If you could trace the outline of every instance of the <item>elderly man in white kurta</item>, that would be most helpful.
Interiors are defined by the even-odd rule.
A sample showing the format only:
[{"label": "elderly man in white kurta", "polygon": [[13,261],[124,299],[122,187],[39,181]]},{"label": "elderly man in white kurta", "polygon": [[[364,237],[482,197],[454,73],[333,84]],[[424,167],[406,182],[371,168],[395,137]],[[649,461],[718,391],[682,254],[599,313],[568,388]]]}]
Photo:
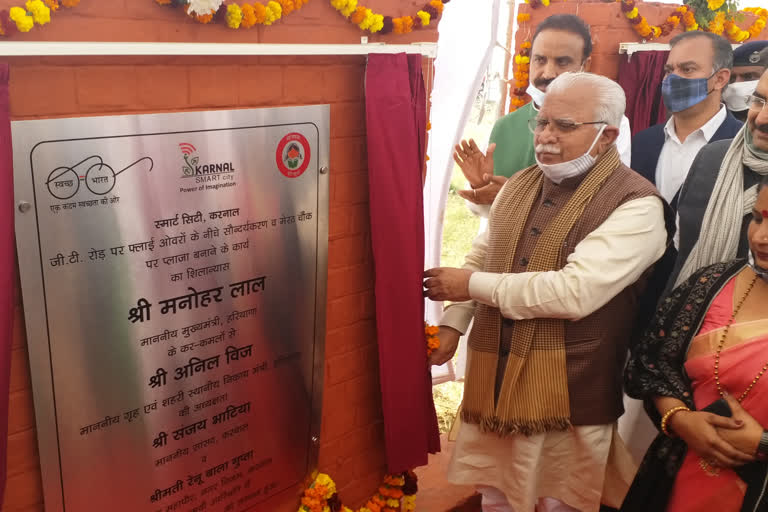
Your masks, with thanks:
[{"label": "elderly man in white kurta", "polygon": [[634,463],[617,434],[616,421],[622,413],[622,371],[644,282],[669,241],[666,227],[671,216],[654,186],[621,163],[615,144],[625,106],[624,92],[613,80],[587,73],[565,73],[552,82],[538,116],[532,120],[537,164],[511,177],[492,205],[488,231],[477,238],[462,269],[440,268],[425,271],[425,295],[433,300],[451,300],[440,323],[441,348],[432,355],[431,364],[441,364],[454,354],[459,338],[474,316],[459,434],[448,476],[455,483],[476,485],[483,496],[483,510],[500,512],[567,511],[598,512],[601,503],[618,508],[635,473]]}]

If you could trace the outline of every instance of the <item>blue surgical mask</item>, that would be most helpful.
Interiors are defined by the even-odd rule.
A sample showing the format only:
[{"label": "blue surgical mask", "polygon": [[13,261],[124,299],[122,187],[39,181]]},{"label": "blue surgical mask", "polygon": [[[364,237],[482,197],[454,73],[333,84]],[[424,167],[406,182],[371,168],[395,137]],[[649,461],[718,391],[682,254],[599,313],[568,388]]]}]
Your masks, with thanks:
[{"label": "blue surgical mask", "polygon": [[670,111],[674,113],[681,112],[698,104],[705,100],[711,91],[708,88],[708,81],[714,74],[707,78],[684,78],[675,74],[670,74],[665,77],[662,83],[662,94],[665,106]]}]

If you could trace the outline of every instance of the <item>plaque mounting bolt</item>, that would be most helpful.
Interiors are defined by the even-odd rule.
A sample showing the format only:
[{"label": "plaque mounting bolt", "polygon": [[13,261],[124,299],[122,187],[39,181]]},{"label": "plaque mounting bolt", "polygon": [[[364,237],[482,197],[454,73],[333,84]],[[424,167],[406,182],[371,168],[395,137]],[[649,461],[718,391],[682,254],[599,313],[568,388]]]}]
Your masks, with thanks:
[{"label": "plaque mounting bolt", "polygon": [[25,213],[29,211],[31,209],[31,205],[29,202],[25,201],[20,201],[18,204],[18,208],[21,213]]},{"label": "plaque mounting bolt", "polygon": [[311,440],[313,444],[318,444],[319,442],[319,437],[317,436],[312,436]]},{"label": "plaque mounting bolt", "polygon": [[322,174],[327,174],[328,172],[328,167],[326,166],[322,166],[319,171],[321,175]]}]

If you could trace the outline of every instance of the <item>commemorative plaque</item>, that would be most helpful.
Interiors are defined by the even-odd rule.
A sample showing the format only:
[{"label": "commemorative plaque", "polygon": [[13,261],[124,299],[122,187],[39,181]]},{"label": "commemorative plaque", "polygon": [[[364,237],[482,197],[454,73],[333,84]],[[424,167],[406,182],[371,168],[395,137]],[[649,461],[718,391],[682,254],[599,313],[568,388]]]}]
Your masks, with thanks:
[{"label": "commemorative plaque", "polygon": [[320,424],[327,268],[329,117],[327,106],[22,121],[12,123],[16,212],[16,229],[46,511],[179,512],[269,510],[272,497],[301,483],[315,467]]}]

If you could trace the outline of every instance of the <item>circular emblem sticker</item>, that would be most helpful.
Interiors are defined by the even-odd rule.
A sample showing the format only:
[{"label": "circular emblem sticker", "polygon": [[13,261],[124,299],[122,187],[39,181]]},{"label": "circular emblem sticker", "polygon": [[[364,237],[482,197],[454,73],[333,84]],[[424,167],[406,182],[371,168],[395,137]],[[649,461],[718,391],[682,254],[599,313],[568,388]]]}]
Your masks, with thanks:
[{"label": "circular emblem sticker", "polygon": [[310,146],[307,140],[302,134],[293,132],[287,135],[279,142],[276,152],[276,163],[278,168],[283,175],[290,178],[295,178],[302,175],[308,167],[310,160]]}]

